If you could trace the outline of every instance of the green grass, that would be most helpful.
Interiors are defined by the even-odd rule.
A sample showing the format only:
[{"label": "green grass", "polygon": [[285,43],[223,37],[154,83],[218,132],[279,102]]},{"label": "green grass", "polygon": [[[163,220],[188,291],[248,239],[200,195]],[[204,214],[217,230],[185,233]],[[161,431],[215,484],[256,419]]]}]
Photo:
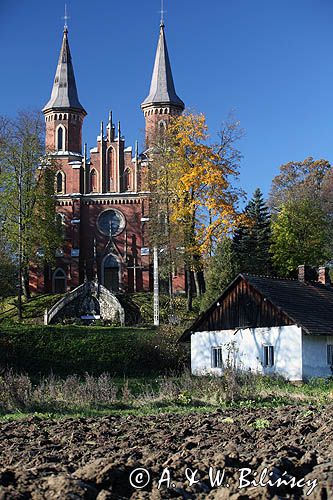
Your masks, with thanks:
[{"label": "green grass", "polygon": [[[146,293],[124,294],[119,295],[119,299],[126,311],[128,323],[133,324],[139,321],[142,325],[152,325],[154,320],[153,299],[153,293]],[[171,306],[169,296],[165,294],[160,294],[160,320],[167,323],[171,313],[176,316],[181,323],[186,323],[194,320],[199,311],[200,299],[194,297],[193,304],[193,312],[186,312],[186,299],[185,295],[174,296]],[[46,294],[33,296],[28,302],[23,298],[23,323],[31,324],[36,323],[42,325],[45,309],[50,309],[63,295]],[[15,323],[18,322],[17,307],[17,297],[9,297],[4,299],[0,300],[0,321]]]},{"label": "green grass", "polygon": [[[28,302],[23,296],[22,314],[23,318],[23,323],[43,323],[45,309],[49,309],[64,295],[51,294],[47,295],[40,295],[32,297]],[[15,323],[18,321],[17,306],[17,297],[9,297],[0,301],[0,321],[4,321],[6,323]]]},{"label": "green grass", "polygon": [[[111,407],[101,408],[95,408],[77,407],[51,410],[25,411],[3,412],[0,416],[0,422],[6,422],[24,419],[35,416],[44,419],[52,419],[57,420],[65,418],[84,418],[110,416],[126,416],[131,415],[139,417],[142,416],[150,416],[162,414],[173,414],[186,415],[194,413],[204,413],[215,412],[219,410],[225,411],[230,410],[241,410],[245,407],[238,402],[233,404],[228,404],[222,405],[204,402],[185,405],[163,402],[157,402],[135,407],[130,404],[127,405],[118,403]],[[299,401],[297,402],[286,399],[285,401],[281,399],[278,406],[273,405],[274,408],[290,407],[291,406],[304,407],[304,411],[299,418],[306,418],[310,410],[312,415],[317,411],[321,410],[325,405],[314,401]],[[257,430],[269,428],[270,424],[268,420],[264,419],[257,419],[251,426]],[[262,401],[258,400],[255,404],[251,406],[252,410],[258,409],[273,408],[269,405]],[[227,417],[222,420],[227,426],[236,422],[235,418]],[[311,410],[307,409],[309,405],[315,409]]]},{"label": "green grass", "polygon": [[163,414],[175,414],[204,413],[216,411],[217,407],[210,405],[198,407],[181,407],[174,405],[167,406],[157,407],[148,406],[139,408],[117,409],[89,409],[79,410],[81,409],[63,412],[17,412],[0,415],[0,422],[8,422],[26,419],[32,417],[36,417],[44,419],[51,419],[58,420],[66,418],[87,418],[109,416],[127,416],[131,415],[139,417],[142,416],[149,416]]},{"label": "green grass", "polygon": [[138,376],[159,371],[159,367],[166,368],[160,355],[160,351],[155,348],[154,344],[157,334],[153,328],[117,327],[98,327],[68,326],[56,325],[52,326],[34,325],[22,325],[0,324],[0,348],[2,360],[2,365],[14,366],[17,371],[22,371],[31,374],[46,374],[52,372],[62,375],[74,373],[81,375],[87,372],[96,374],[108,372],[115,376],[129,375]]}]

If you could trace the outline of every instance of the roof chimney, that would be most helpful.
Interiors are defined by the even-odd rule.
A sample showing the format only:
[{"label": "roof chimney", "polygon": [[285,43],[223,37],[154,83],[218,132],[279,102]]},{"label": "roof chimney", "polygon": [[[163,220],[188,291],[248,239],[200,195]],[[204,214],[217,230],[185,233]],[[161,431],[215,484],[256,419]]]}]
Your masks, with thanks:
[{"label": "roof chimney", "polygon": [[298,281],[303,282],[316,281],[316,273],[312,267],[307,265],[302,265],[298,266]]},{"label": "roof chimney", "polygon": [[331,281],[330,280],[329,272],[329,268],[324,266],[320,266],[318,269],[318,282],[324,285],[329,286],[330,286]]}]

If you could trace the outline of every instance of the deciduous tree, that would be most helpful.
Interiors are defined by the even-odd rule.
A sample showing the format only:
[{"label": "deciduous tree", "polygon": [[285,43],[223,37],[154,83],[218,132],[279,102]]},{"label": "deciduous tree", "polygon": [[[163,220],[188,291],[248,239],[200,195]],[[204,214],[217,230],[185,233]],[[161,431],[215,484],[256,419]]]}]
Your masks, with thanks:
[{"label": "deciduous tree", "polygon": [[303,199],[297,200],[290,200],[284,203],[280,209],[272,224],[272,244],[271,248],[272,252],[273,263],[277,271],[280,276],[290,276],[300,264],[305,264],[316,267],[325,263],[331,258],[331,244],[332,232],[330,220],[320,204],[313,199],[304,197]]},{"label": "deciduous tree", "polygon": [[301,263],[316,266],[321,265],[332,259],[332,224],[333,208],[332,201],[333,193],[332,170],[329,162],[323,159],[315,160],[310,157],[301,162],[290,162],[281,166],[279,175],[273,179],[270,195],[270,205],[273,211],[272,222],[272,259],[278,273],[287,276],[291,274]]},{"label": "deciduous tree", "polygon": [[29,262],[35,257],[36,249],[42,245],[46,262],[51,262],[61,241],[61,228],[55,217],[54,176],[56,166],[53,157],[44,154],[44,126],[43,121],[39,113],[21,112],[15,120],[1,119],[0,160],[1,169],[0,180],[0,207],[2,224],[1,231],[6,243],[17,257],[20,286],[19,287],[19,314],[21,314],[21,289],[29,298]]},{"label": "deciduous tree", "polygon": [[15,295],[17,291],[17,265],[14,258],[5,242],[2,234],[0,232],[0,297],[6,297],[11,295]]},{"label": "deciduous tree", "polygon": [[269,199],[269,204],[274,211],[278,211],[279,207],[288,201],[307,197],[321,197],[322,188],[327,184],[327,178],[330,174],[331,170],[331,166],[329,162],[323,159],[315,160],[310,156],[304,160],[298,162],[294,161],[280,166],[280,173],[273,179]]},{"label": "deciduous tree", "polygon": [[[242,190],[235,188],[234,183],[238,176],[238,171],[241,155],[234,145],[242,133],[237,122],[231,118],[225,123],[220,132],[218,143],[210,143],[205,116],[201,114],[184,113],[184,115],[174,118],[163,132],[161,141],[165,152],[162,164],[153,147],[151,153],[151,171],[156,172],[151,176],[152,180],[151,192],[162,194],[168,203],[167,221],[170,226],[170,234],[176,234],[179,245],[183,250],[183,257],[187,273],[188,293],[188,306],[191,310],[192,289],[191,291],[192,275],[202,271],[202,256],[209,255],[217,241],[230,232],[238,219],[237,203]],[[198,293],[202,292],[204,288],[197,285]],[[154,232],[154,222],[151,226],[151,232]],[[161,204],[158,211],[162,211]]]}]

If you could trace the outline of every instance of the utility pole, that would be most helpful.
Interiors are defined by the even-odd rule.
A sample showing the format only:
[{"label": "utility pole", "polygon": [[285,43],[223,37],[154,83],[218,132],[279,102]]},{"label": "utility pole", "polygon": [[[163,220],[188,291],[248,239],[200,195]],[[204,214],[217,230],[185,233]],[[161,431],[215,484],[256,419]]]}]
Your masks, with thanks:
[{"label": "utility pole", "polygon": [[154,326],[159,326],[159,281],[158,260],[158,250],[156,246],[154,246],[153,254],[154,258],[153,272],[154,282]]},{"label": "utility pole", "polygon": [[19,174],[18,181],[18,198],[19,206],[18,223],[19,253],[18,257],[19,262],[18,291],[18,319],[21,323],[22,319],[22,255],[23,251],[22,232],[22,181],[23,173],[22,158],[20,158]]}]

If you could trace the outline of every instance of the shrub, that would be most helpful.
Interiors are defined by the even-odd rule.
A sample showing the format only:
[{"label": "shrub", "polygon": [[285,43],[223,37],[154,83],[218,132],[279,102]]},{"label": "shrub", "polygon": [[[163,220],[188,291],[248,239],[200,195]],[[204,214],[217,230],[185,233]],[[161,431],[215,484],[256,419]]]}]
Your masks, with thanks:
[{"label": "shrub", "polygon": [[163,327],[159,330],[129,327],[125,328],[87,327],[54,325],[50,326],[2,325],[0,333],[0,348],[2,355],[2,365],[7,366],[13,366],[17,370],[36,375],[53,373],[64,376],[74,373],[82,376],[86,372],[96,375],[106,372],[119,376],[145,376],[161,374],[176,370],[180,371],[188,355],[183,345],[176,343],[179,333],[175,330],[170,330]]}]

